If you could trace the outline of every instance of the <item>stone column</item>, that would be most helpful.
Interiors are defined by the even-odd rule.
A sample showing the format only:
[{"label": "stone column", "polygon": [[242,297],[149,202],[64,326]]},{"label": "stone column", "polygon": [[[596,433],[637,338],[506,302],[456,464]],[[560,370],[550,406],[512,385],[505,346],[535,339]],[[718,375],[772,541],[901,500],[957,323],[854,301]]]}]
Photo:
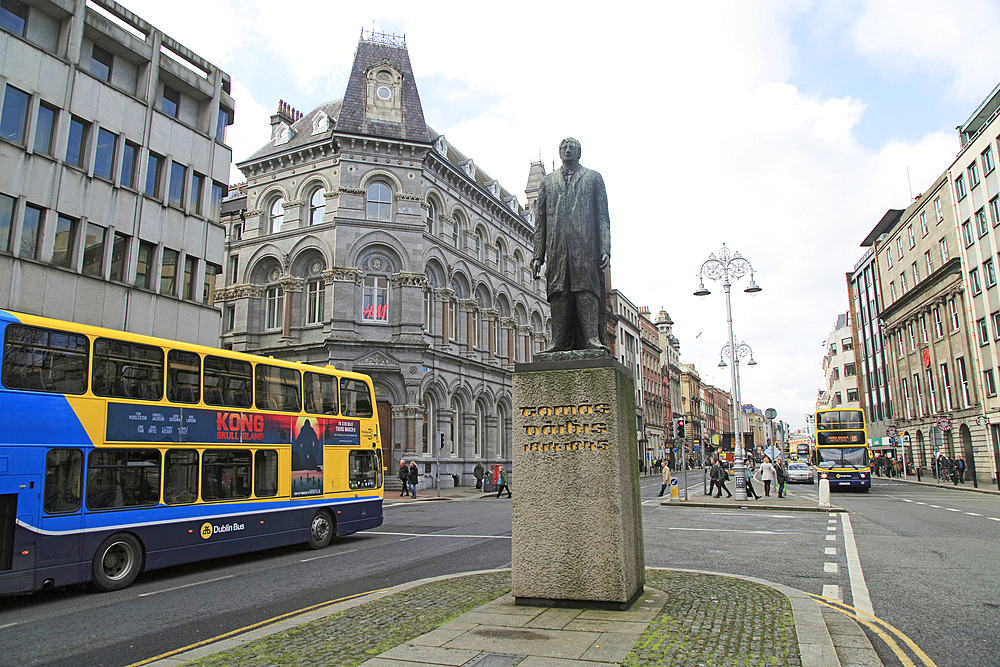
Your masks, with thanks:
[{"label": "stone column", "polygon": [[518,329],[519,334],[524,337],[523,344],[523,363],[530,363],[532,358],[532,338],[534,331],[532,327],[528,325],[520,325]]},{"label": "stone column", "polygon": [[447,288],[440,288],[435,290],[435,299],[441,302],[442,321],[441,334],[442,335],[441,346],[447,350],[450,346],[449,340],[451,336],[450,325],[450,318],[451,300],[454,295],[454,290]]},{"label": "stone column", "polygon": [[475,299],[463,299],[459,301],[459,309],[466,314],[466,318],[467,339],[466,346],[466,353],[471,356],[474,352],[475,332],[475,320],[474,315],[479,302]]},{"label": "stone column", "polygon": [[496,337],[497,321],[499,317],[499,310],[491,308],[483,311],[488,324],[488,359],[493,361],[496,357]]},{"label": "stone column", "polygon": [[334,275],[332,270],[323,270],[322,275],[324,283],[324,311],[322,315],[323,328],[324,334],[329,335],[331,328],[331,320],[333,311],[334,287]]},{"label": "stone column", "polygon": [[501,327],[507,331],[507,342],[508,364],[513,365],[516,359],[516,351],[514,341],[514,330],[517,325],[516,319],[512,317],[508,317],[500,319]]},{"label": "stone column", "polygon": [[288,339],[291,343],[291,331],[294,303],[294,299],[293,295],[301,293],[304,286],[305,281],[300,278],[289,276],[284,276],[278,280],[283,292],[283,308],[282,331],[282,338]]},{"label": "stone column", "polygon": [[481,458],[485,461],[490,459],[492,454],[492,458],[497,459],[501,459],[501,454],[499,450],[499,434],[498,430],[499,418],[495,416],[486,416],[484,432],[485,436],[482,446]]},{"label": "stone column", "polygon": [[348,340],[358,340],[358,335],[355,329],[355,324],[360,317],[357,311],[360,304],[359,296],[362,283],[362,274],[360,269],[352,267],[335,267],[323,273],[325,281],[336,284],[332,294],[338,302],[331,304],[330,338]]},{"label": "stone column", "polygon": [[544,332],[536,332],[533,334],[536,345],[535,352],[542,351],[547,348],[547,334]]}]

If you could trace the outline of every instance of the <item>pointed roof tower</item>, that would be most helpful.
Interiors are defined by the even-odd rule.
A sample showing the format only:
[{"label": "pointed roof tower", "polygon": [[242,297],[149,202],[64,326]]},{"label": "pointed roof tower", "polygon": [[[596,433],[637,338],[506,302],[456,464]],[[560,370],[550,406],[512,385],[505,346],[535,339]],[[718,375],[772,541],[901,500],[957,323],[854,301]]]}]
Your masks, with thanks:
[{"label": "pointed roof tower", "polygon": [[528,201],[528,206],[531,210],[535,201],[540,191],[541,184],[546,174],[543,161],[539,160],[530,163],[529,173],[525,191]]},{"label": "pointed roof tower", "polygon": [[409,58],[404,36],[362,30],[350,76],[337,123],[337,131],[426,142],[430,140]]}]

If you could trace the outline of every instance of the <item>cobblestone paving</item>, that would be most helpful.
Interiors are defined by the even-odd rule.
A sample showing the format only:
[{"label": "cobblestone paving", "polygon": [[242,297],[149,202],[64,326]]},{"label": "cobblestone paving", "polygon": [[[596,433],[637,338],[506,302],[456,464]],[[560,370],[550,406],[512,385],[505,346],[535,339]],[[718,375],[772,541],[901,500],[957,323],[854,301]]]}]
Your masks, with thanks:
[{"label": "cobblestone paving", "polygon": [[801,664],[790,604],[784,595],[766,586],[728,577],[656,570],[647,570],[647,585],[669,593],[669,599],[659,616],[651,623],[623,664],[629,667],[643,666],[674,667],[721,667],[796,666]]},{"label": "cobblestone paving", "polygon": [[474,608],[498,598],[511,589],[510,571],[460,577],[419,586],[298,627],[292,630],[249,643],[245,646],[188,663],[187,667],[231,666],[252,667],[347,667],[359,664],[411,639],[431,631],[448,621]]}]

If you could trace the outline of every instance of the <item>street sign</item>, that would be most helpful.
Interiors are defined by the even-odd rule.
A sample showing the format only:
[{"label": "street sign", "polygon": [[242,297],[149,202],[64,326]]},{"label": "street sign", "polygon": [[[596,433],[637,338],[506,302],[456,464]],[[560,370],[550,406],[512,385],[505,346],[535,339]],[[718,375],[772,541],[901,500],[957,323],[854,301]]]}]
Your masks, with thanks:
[{"label": "street sign", "polygon": [[775,419],[777,415],[777,411],[773,408],[769,408],[765,410],[765,417],[770,420],[771,420]]}]

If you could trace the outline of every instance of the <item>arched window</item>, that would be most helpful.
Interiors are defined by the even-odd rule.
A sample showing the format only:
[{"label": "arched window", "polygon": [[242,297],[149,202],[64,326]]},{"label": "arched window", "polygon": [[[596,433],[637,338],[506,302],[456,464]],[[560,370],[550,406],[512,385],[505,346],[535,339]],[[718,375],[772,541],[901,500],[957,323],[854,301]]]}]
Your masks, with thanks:
[{"label": "arched window", "polygon": [[311,194],[309,208],[309,225],[321,224],[325,211],[325,196],[326,192],[323,187],[317,187]]},{"label": "arched window", "polygon": [[460,216],[456,214],[453,219],[452,235],[455,248],[460,250],[461,246],[462,224]]},{"label": "arched window", "polygon": [[427,221],[427,232],[432,235],[435,233],[435,229],[437,217],[437,207],[433,200],[428,200]]},{"label": "arched window", "polygon": [[423,291],[422,320],[423,328],[427,333],[432,333],[434,295],[432,287],[426,287]]},{"label": "arched window", "polygon": [[274,285],[266,289],[265,294],[265,329],[269,330],[281,328],[283,319],[283,291],[280,286]]},{"label": "arched window", "polygon": [[377,181],[369,185],[367,191],[367,210],[366,219],[371,220],[389,222],[391,217],[392,194],[388,186],[384,183]]},{"label": "arched window", "polygon": [[268,216],[270,233],[276,233],[280,231],[283,223],[284,207],[284,200],[282,197],[278,197],[273,200],[269,209],[269,214]]},{"label": "arched window", "polygon": [[423,405],[424,411],[422,429],[422,453],[429,453],[433,444],[433,439],[435,431],[434,426],[434,405],[432,397],[426,393],[423,398]]},{"label": "arched window", "polygon": [[460,339],[458,328],[459,317],[458,314],[458,298],[452,298],[450,302],[449,315],[450,322],[449,325],[449,330],[450,338],[457,343]]},{"label": "arched window", "polygon": [[476,256],[479,261],[484,261],[484,247],[483,234],[481,229],[477,229],[475,239],[475,246]]},{"label": "arched window", "polygon": [[387,276],[369,275],[364,277],[363,288],[363,320],[367,321],[388,322],[389,282]]},{"label": "arched window", "polygon": [[459,441],[461,413],[460,414],[459,404],[456,398],[453,398],[451,402],[452,417],[451,430],[451,456],[458,456],[459,446]]},{"label": "arched window", "polygon": [[476,411],[476,430],[475,455],[477,458],[483,456],[485,441],[485,423],[486,423],[484,411],[482,405],[477,402]]},{"label": "arched window", "polygon": [[521,267],[521,257],[519,252],[515,252],[514,257],[514,278],[515,282],[519,284],[522,282]]}]

